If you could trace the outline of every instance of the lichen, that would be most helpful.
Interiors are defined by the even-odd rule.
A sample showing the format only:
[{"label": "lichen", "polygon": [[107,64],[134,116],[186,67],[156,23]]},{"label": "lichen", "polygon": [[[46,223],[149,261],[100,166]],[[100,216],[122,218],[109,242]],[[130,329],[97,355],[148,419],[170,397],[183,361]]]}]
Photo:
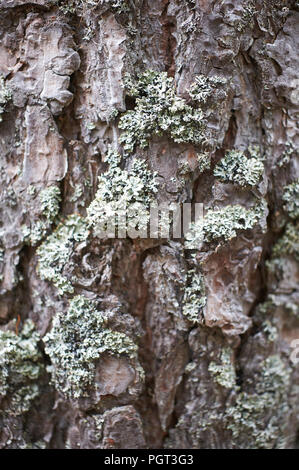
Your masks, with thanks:
[{"label": "lichen", "polygon": [[[189,94],[193,100],[198,102],[202,104],[207,102],[208,99],[218,92],[219,88],[223,88],[227,83],[227,79],[223,77],[217,76],[208,77],[201,74],[196,77],[194,82],[190,85]],[[222,92],[223,97],[227,95],[224,89]]]},{"label": "lichen", "polygon": [[60,189],[56,186],[53,185],[41,191],[39,195],[40,200],[41,204],[42,213],[51,224],[58,215],[61,199]]},{"label": "lichen", "polygon": [[50,357],[52,363],[50,370],[55,387],[62,393],[71,398],[77,398],[89,395],[89,391],[94,384],[96,364],[104,352],[114,355],[125,355],[133,360],[137,354],[137,345],[124,333],[113,331],[105,326],[107,312],[98,311],[96,303],[79,294],[71,300],[67,314],[59,313],[54,317],[52,329],[44,338],[46,352]]},{"label": "lichen", "polygon": [[[23,236],[23,240],[27,245],[35,246],[46,236],[48,231],[50,227],[56,220],[57,216],[59,212],[59,208],[61,200],[60,189],[56,186],[51,186],[46,188],[40,192],[39,197],[41,203],[40,208],[41,212],[39,220],[33,220],[29,226],[25,224],[21,227],[22,232]],[[36,189],[32,185],[27,188],[27,194],[34,196],[36,191]]]},{"label": "lichen", "polygon": [[[87,222],[90,228],[94,229],[94,233],[100,236],[107,231],[117,223],[119,234],[129,231],[133,228],[139,230],[146,230],[149,220],[149,207],[158,189],[156,178],[156,174],[148,170],[145,161],[135,159],[129,171],[120,169],[120,155],[116,152],[110,149],[107,156],[109,167],[108,171],[100,176],[98,188],[95,198],[87,209]],[[119,213],[123,216],[118,218]]]},{"label": "lichen", "polygon": [[266,212],[267,203],[263,200],[250,209],[247,209],[239,205],[230,205],[225,207],[220,210],[208,210],[205,216],[192,223],[189,231],[186,235],[185,247],[188,249],[195,249],[200,247],[204,243],[208,243],[216,241],[220,243],[228,242],[229,241],[237,236],[238,231],[252,229],[256,224],[260,223],[261,225]]},{"label": "lichen", "polygon": [[34,399],[39,395],[40,391],[38,382],[43,370],[42,355],[38,348],[39,336],[35,329],[32,320],[27,320],[24,324],[23,328],[19,335],[11,331],[4,331],[0,330],[0,399],[8,400],[8,405],[4,407],[6,413],[16,416],[27,412],[30,408]]},{"label": "lichen", "polygon": [[126,111],[120,119],[119,126],[123,131],[120,137],[120,142],[124,147],[125,154],[131,154],[136,146],[143,148],[147,147],[151,137],[155,135],[159,136],[166,132],[177,143],[190,143],[201,144],[206,141],[206,137],[205,130],[206,126],[202,110],[190,107],[184,99],[177,96],[175,92],[174,79],[167,76],[167,72],[158,72],[150,70],[145,72],[139,76],[137,82],[127,79],[126,83],[127,93],[136,99],[136,104],[134,110]]},{"label": "lichen", "polygon": [[210,169],[211,165],[211,160],[209,152],[203,152],[197,155],[197,159],[198,163],[197,166],[200,172],[201,173],[202,173],[207,170]]},{"label": "lichen", "polygon": [[232,389],[236,387],[236,375],[235,368],[232,361],[232,350],[229,348],[224,348],[221,354],[221,362],[219,363],[213,362],[215,361],[210,362],[208,369],[212,375],[216,383],[223,387],[228,389]]},{"label": "lichen", "polygon": [[4,79],[1,75],[0,78],[0,121],[1,123],[3,119],[2,114],[4,113],[7,102],[12,98],[12,93],[10,89],[6,86]]},{"label": "lichen", "polygon": [[39,262],[38,265],[38,272],[41,278],[52,282],[58,290],[60,294],[67,293],[65,292],[72,293],[74,289],[71,283],[63,274],[63,270],[65,266],[70,259],[76,242],[84,241],[88,236],[89,232],[84,219],[77,215],[69,215],[63,223],[60,223],[54,232],[48,236],[38,249],[37,252]]},{"label": "lichen", "polygon": [[195,269],[192,269],[187,272],[186,281],[187,285],[184,290],[183,303],[182,313],[190,321],[195,324],[199,324],[201,320],[201,316],[203,309],[206,304],[204,277],[201,273],[196,273]]},{"label": "lichen", "polygon": [[286,226],[285,231],[281,238],[277,241],[273,248],[272,252],[272,256],[270,262],[274,259],[278,259],[282,256],[294,256],[299,262],[299,220],[295,223],[290,222]]},{"label": "lichen", "polygon": [[222,181],[237,184],[243,187],[249,186],[252,187],[256,186],[260,180],[264,170],[264,165],[260,157],[256,157],[252,156],[248,157],[241,151],[235,150],[227,151],[225,156],[216,166],[214,170],[214,176],[218,178]]},{"label": "lichen", "polygon": [[232,439],[233,445],[239,448],[268,448],[279,447],[279,442],[284,426],[287,409],[287,400],[286,393],[289,388],[291,369],[284,363],[279,355],[274,355],[268,357],[261,365],[261,373],[255,385],[254,393],[242,392],[238,394],[235,404],[227,410],[225,417],[227,428],[232,431]]},{"label": "lichen", "polygon": [[296,219],[299,218],[299,178],[297,178],[294,182],[288,185],[284,188],[283,199],[284,204],[283,206],[285,210],[292,219]]}]

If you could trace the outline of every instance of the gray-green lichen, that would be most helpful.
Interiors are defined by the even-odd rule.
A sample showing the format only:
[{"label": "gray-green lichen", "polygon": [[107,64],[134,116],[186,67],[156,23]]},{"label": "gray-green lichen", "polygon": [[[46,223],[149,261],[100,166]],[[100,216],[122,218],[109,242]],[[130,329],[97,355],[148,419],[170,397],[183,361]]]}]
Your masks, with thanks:
[{"label": "gray-green lichen", "polygon": [[[26,244],[33,246],[37,245],[46,235],[50,227],[55,221],[58,215],[61,199],[60,189],[57,186],[53,185],[41,191],[39,195],[40,202],[40,206],[41,214],[39,219],[31,222],[30,226],[24,224],[21,228],[22,229],[23,239]],[[32,185],[27,188],[27,194],[34,196],[36,190]]]},{"label": "gray-green lichen", "polygon": [[0,331],[0,401],[4,399],[8,401],[8,405],[4,409],[8,414],[16,416],[24,413],[28,411],[33,401],[40,393],[38,381],[43,371],[42,355],[38,348],[39,336],[35,330],[32,321],[28,320],[25,323],[22,330],[19,335],[12,331]]},{"label": "gray-green lichen", "polygon": [[150,138],[155,135],[161,135],[166,132],[175,142],[179,143],[188,142],[197,144],[201,144],[206,141],[206,137],[205,130],[206,126],[203,113],[200,109],[195,109],[188,105],[185,100],[176,95],[173,78],[167,76],[167,72],[158,72],[150,70],[145,72],[139,76],[137,82],[127,79],[126,86],[128,94],[136,99],[136,104],[134,110],[130,110],[124,113],[120,119],[119,126],[123,131],[120,137],[120,141],[124,147],[125,154],[131,154],[136,146],[143,148],[147,147]]},{"label": "gray-green lichen", "polygon": [[189,94],[193,100],[198,102],[202,104],[207,102],[208,99],[221,90],[223,97],[227,96],[224,88],[227,83],[227,79],[223,77],[217,76],[208,77],[201,74],[196,77],[194,82],[190,85]]},{"label": "gray-green lichen", "polygon": [[97,310],[96,303],[79,294],[71,300],[67,314],[59,313],[54,317],[52,330],[44,338],[46,352],[50,357],[52,363],[50,370],[55,387],[62,393],[71,398],[77,398],[89,395],[88,391],[94,386],[94,379],[96,368],[96,364],[100,359],[101,355],[106,352],[113,355],[125,355],[133,360],[137,354],[137,345],[124,333],[113,331],[105,326],[105,313]]},{"label": "gray-green lichen", "polygon": [[187,273],[187,285],[184,290],[182,313],[190,321],[195,324],[199,324],[201,320],[201,317],[203,309],[206,304],[204,277],[201,273],[196,273],[194,268]]},{"label": "gray-green lichen", "polygon": [[[95,233],[102,233],[117,224],[119,232],[123,231],[127,232],[131,228],[142,230],[146,229],[149,221],[149,207],[158,189],[156,175],[147,169],[146,162],[142,160],[135,159],[129,171],[120,169],[120,157],[118,153],[110,149],[107,156],[107,160],[109,163],[109,170],[100,176],[98,188],[95,198],[87,209],[87,222],[89,226],[94,229]],[[118,217],[121,212],[122,217]]]},{"label": "gray-green lichen", "polygon": [[209,152],[203,152],[197,155],[197,160],[198,162],[197,167],[201,173],[211,168],[211,160]]},{"label": "gray-green lichen", "polygon": [[[222,181],[237,184],[244,187],[249,186],[253,187],[259,183],[264,170],[264,164],[259,156],[253,156],[248,157],[241,151],[235,150],[227,151],[225,156],[216,166],[214,170],[214,176],[218,178]],[[256,152],[253,153],[256,155]],[[250,154],[250,147],[249,152]]]},{"label": "gray-green lichen", "polygon": [[58,0],[59,8],[64,14],[76,14],[81,17],[89,9],[97,8],[101,6],[106,6],[110,8],[114,11],[118,13],[124,13],[129,11],[129,5],[128,0]]},{"label": "gray-green lichen", "polygon": [[261,373],[258,378],[253,393],[243,392],[238,394],[235,405],[231,407],[227,410],[225,418],[227,428],[231,430],[233,445],[239,448],[266,448],[283,447],[284,443],[280,441],[284,425],[287,421],[288,406],[286,393],[289,389],[291,368],[284,363],[279,355],[274,355],[267,358],[261,365]]},{"label": "gray-green lichen", "polygon": [[63,274],[63,270],[66,264],[70,259],[76,242],[80,242],[84,240],[88,237],[89,232],[84,219],[77,215],[69,215],[63,223],[60,223],[54,232],[46,238],[46,239],[37,250],[38,260],[38,272],[41,278],[52,282],[58,290],[61,295],[66,292],[71,293],[75,290],[74,289],[71,283]]},{"label": "gray-green lichen", "polygon": [[41,191],[39,195],[40,200],[41,204],[42,213],[51,224],[58,215],[61,199],[60,189],[57,186],[53,185]]},{"label": "gray-green lichen", "polygon": [[3,77],[1,75],[0,78],[0,123],[3,120],[2,115],[4,113],[6,104],[12,97],[12,95],[11,90],[8,89],[6,85]]},{"label": "gray-green lichen", "polygon": [[229,389],[236,387],[236,375],[235,368],[232,361],[232,350],[229,348],[224,348],[221,354],[221,359],[220,363],[213,362],[215,361],[210,362],[208,369],[211,374],[216,382],[223,387]]},{"label": "gray-green lichen", "polygon": [[273,248],[272,253],[271,259],[267,266],[276,259],[278,259],[282,256],[294,256],[299,262],[299,220],[295,223],[291,222],[286,225],[285,231],[281,238],[277,241]]},{"label": "gray-green lichen", "polygon": [[185,247],[188,249],[195,249],[199,247],[204,243],[209,243],[215,241],[220,243],[227,242],[237,236],[237,231],[252,229],[255,225],[259,223],[263,226],[263,220],[265,216],[267,208],[266,202],[263,200],[250,209],[247,209],[239,205],[233,205],[227,206],[219,210],[208,210],[205,216],[199,219],[191,225],[190,231],[186,235]]},{"label": "gray-green lichen", "polygon": [[299,178],[290,184],[285,187],[284,190],[283,196],[284,208],[288,214],[292,219],[296,219],[299,218]]}]

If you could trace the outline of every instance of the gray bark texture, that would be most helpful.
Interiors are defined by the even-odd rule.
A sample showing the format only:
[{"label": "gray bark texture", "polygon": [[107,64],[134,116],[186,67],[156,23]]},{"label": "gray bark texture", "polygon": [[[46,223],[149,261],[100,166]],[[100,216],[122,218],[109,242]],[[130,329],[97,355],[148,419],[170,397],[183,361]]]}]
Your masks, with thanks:
[{"label": "gray bark texture", "polygon": [[[0,0],[0,448],[88,449],[172,448],[298,448],[299,248],[299,174],[296,119],[298,114],[299,3],[294,0]],[[117,209],[120,198],[131,204],[144,203],[204,205],[204,217],[193,223],[185,237],[100,237],[97,224],[107,221],[104,208]],[[143,222],[128,214],[126,228],[139,227]],[[199,237],[201,245],[191,245]]]}]

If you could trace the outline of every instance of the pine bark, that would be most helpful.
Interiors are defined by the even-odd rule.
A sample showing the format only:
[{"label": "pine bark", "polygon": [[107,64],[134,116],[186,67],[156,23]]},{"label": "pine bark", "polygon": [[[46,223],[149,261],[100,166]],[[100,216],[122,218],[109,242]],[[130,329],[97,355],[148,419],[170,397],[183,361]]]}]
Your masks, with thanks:
[{"label": "pine bark", "polygon": [[[298,154],[296,150],[298,106],[298,2],[294,0],[144,0],[110,1],[0,0],[0,70],[3,98],[0,127],[1,208],[0,243],[0,327],[2,331],[0,385],[0,448],[95,448],[104,449],[135,448],[293,448],[298,446],[298,366],[294,357],[294,340],[299,339],[298,240]],[[258,202],[265,201],[264,220],[226,240],[214,234],[199,250],[186,249],[184,238],[176,239],[101,239],[91,232],[86,241],[71,240],[69,255],[63,267],[63,277],[73,286],[71,291],[62,293],[39,269],[40,249],[70,216],[77,214],[84,220],[98,189],[98,177],[108,171],[106,156],[111,145],[122,155],[121,170],[129,172],[135,159],[143,159],[158,181],[157,202],[203,204],[206,211],[223,211],[228,206],[240,205],[249,211]],[[64,393],[53,378],[53,368],[64,367],[49,354],[43,338],[53,330],[53,320],[58,313],[66,315],[75,296],[86,299],[107,315],[109,331],[124,333],[138,348],[134,361],[125,353],[103,352],[96,362],[93,380],[81,398]],[[149,69],[172,77],[175,94],[193,109],[202,108],[206,139],[203,143],[174,141],[170,127],[158,135],[153,132],[143,149],[139,144],[125,157],[119,124],[128,111],[135,112],[139,101],[128,92],[127,77],[136,80]],[[265,168],[256,186],[242,185],[215,177],[215,168],[231,150],[250,159],[254,151]],[[31,320],[35,329],[28,340],[34,349],[25,359],[16,345]],[[198,76],[205,80],[207,97],[195,102],[189,94]],[[58,187],[60,196],[42,204],[43,190]],[[197,155],[203,155],[210,163],[202,169]],[[23,370],[36,365],[36,377]],[[222,77],[223,83],[208,82],[212,77]],[[59,203],[59,213],[51,218],[55,205]],[[193,306],[198,317],[187,316]],[[204,284],[194,288],[195,277]]]}]

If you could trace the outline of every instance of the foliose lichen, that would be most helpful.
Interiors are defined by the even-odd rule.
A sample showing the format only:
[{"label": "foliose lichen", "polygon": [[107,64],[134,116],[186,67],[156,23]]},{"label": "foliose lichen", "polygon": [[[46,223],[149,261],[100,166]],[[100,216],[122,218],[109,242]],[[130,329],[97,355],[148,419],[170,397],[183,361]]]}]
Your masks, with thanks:
[{"label": "foliose lichen", "polygon": [[198,166],[197,164],[197,166],[201,174],[202,173],[211,168],[211,160],[209,152],[203,152],[197,155]]},{"label": "foliose lichen", "polygon": [[267,208],[267,203],[263,200],[262,200],[249,210],[239,205],[230,205],[225,207],[220,210],[208,210],[205,216],[192,223],[189,231],[186,235],[185,246],[188,249],[196,249],[201,247],[202,243],[208,243],[216,241],[220,243],[228,242],[229,241],[237,236],[238,231],[252,229],[255,225],[259,223],[263,226],[263,223]]},{"label": "foliose lichen", "polygon": [[174,79],[167,76],[167,72],[158,72],[150,70],[140,74],[136,83],[129,79],[126,82],[127,93],[136,99],[136,104],[134,110],[126,111],[120,119],[119,126],[123,131],[120,137],[120,143],[123,144],[125,154],[131,154],[136,146],[143,148],[147,147],[150,138],[155,135],[159,136],[166,132],[176,143],[190,143],[201,144],[206,141],[206,137],[205,130],[206,126],[203,113],[200,109],[196,109],[188,105],[184,99],[177,96],[175,92]]},{"label": "foliose lichen", "polygon": [[249,186],[254,187],[259,183],[264,170],[264,165],[261,158],[252,156],[249,157],[245,156],[244,152],[236,150],[227,151],[225,156],[216,166],[214,170],[214,176],[222,181],[237,184],[243,187]]},{"label": "foliose lichen", "polygon": [[5,412],[11,415],[16,416],[27,412],[30,408],[34,399],[39,395],[40,391],[38,381],[44,369],[42,359],[42,355],[38,347],[40,339],[31,320],[27,320],[24,324],[22,331],[18,334],[12,331],[4,331],[0,330],[0,400],[8,400],[8,404],[5,408]]},{"label": "foliose lichen", "polygon": [[56,388],[68,397],[77,399],[89,395],[89,390],[93,387],[96,365],[103,353],[108,353],[114,355],[125,355],[131,359],[136,358],[138,348],[131,338],[121,332],[113,331],[105,326],[107,313],[98,310],[95,302],[88,299],[81,294],[71,299],[67,313],[59,313],[54,317],[52,329],[44,338],[46,352],[50,357],[52,364],[49,369]]},{"label": "foliose lichen", "polygon": [[221,354],[220,363],[213,362],[215,361],[210,362],[208,369],[211,374],[216,382],[223,387],[228,389],[232,389],[236,387],[236,373],[235,368],[232,361],[232,352],[231,348],[224,348]]},{"label": "foliose lichen", "polygon": [[299,178],[297,178],[294,182],[286,186],[284,189],[283,197],[282,197],[284,204],[283,206],[286,211],[291,218],[295,219],[299,218]]},{"label": "foliose lichen", "polygon": [[190,321],[195,324],[199,324],[201,321],[201,316],[203,309],[206,304],[205,287],[203,274],[199,273],[194,269],[192,269],[187,272],[186,281],[187,285],[184,290],[182,313]]},{"label": "foliose lichen", "polygon": [[[93,229],[95,233],[102,233],[115,225],[117,217],[117,226],[119,231],[128,231],[132,228],[141,230],[146,229],[149,221],[149,207],[158,189],[156,174],[148,170],[145,161],[136,159],[133,162],[130,170],[122,170],[119,165],[121,158],[118,153],[110,149],[107,156],[109,167],[108,171],[100,176],[98,188],[95,198],[87,209],[87,223],[89,227]],[[118,217],[120,213],[123,217]]]},{"label": "foliose lichen", "polygon": [[214,95],[212,94],[219,92],[219,88],[221,89],[223,96],[226,96],[226,92],[223,88],[227,83],[227,79],[223,77],[218,76],[214,76],[208,77],[201,74],[196,77],[194,82],[190,85],[189,94],[192,99],[202,104],[207,102],[208,99]]},{"label": "foliose lichen", "polygon": [[39,196],[41,203],[42,214],[46,217],[47,221],[51,223],[54,221],[58,214],[61,200],[61,195],[59,187],[54,185],[44,189],[40,192]]},{"label": "foliose lichen", "polygon": [[2,114],[4,113],[6,104],[12,97],[12,93],[10,89],[6,86],[4,79],[1,75],[0,78],[0,121],[1,123],[3,119]]},{"label": "foliose lichen", "polygon": [[286,255],[293,256],[299,261],[299,220],[295,223],[290,222],[286,226],[285,231],[281,238],[277,241],[273,248],[270,263],[275,259],[279,259],[282,256]]},{"label": "foliose lichen", "polygon": [[77,215],[69,215],[63,223],[60,223],[54,232],[48,236],[44,242],[40,246],[37,251],[38,261],[38,272],[41,278],[52,282],[58,290],[59,294],[68,293],[73,293],[74,289],[71,283],[63,274],[63,269],[70,259],[74,248],[75,244],[84,240],[88,237],[89,232],[84,219]]},{"label": "foliose lichen", "polygon": [[[255,389],[253,393],[242,392],[238,394],[235,404],[227,410],[225,418],[227,428],[231,430],[233,445],[239,448],[271,448],[283,446],[283,444],[280,440],[284,426],[288,409],[286,393],[289,389],[291,370],[289,366],[284,363],[279,355],[274,355],[268,357],[261,365],[261,373],[255,386]],[[273,415],[273,409],[277,410]]]},{"label": "foliose lichen", "polygon": [[[40,192],[39,197],[41,203],[40,207],[41,213],[40,218],[31,222],[30,226],[25,224],[21,226],[23,237],[23,239],[26,244],[33,246],[37,245],[46,235],[50,227],[55,221],[59,212],[59,208],[61,200],[60,189],[54,185],[44,189]],[[35,189],[33,185],[27,189],[27,194],[35,196]]]}]

